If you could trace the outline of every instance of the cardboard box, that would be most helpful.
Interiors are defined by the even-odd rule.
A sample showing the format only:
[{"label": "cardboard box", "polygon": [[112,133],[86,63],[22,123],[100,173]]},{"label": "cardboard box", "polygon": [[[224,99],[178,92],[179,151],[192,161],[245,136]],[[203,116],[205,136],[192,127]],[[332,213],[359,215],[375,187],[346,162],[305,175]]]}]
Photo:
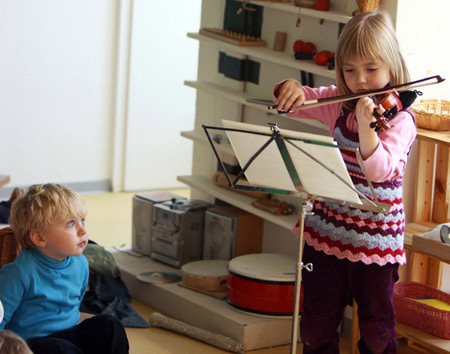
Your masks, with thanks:
[{"label": "cardboard box", "polygon": [[136,277],[140,274],[146,272],[179,272],[179,270],[168,265],[158,262],[147,257],[134,257],[125,252],[111,251],[121,271],[121,276],[133,298],[160,312],[165,315],[184,322],[190,325],[205,329],[231,338],[239,342],[246,351],[281,345],[290,344],[292,322],[292,318],[277,318],[257,316],[235,310],[223,300],[199,293],[180,286],[176,283],[165,284],[149,283],[141,281]]}]

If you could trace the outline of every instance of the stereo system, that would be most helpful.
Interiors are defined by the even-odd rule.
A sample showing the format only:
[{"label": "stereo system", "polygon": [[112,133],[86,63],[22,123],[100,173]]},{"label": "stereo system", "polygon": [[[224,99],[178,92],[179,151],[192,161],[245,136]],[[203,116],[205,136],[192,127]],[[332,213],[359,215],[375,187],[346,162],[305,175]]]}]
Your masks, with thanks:
[{"label": "stereo system", "polygon": [[247,254],[258,253],[262,252],[263,219],[233,206],[215,206],[200,200],[186,200],[181,196],[168,192],[159,191],[133,195],[132,249],[157,260],[179,268],[186,263],[203,259],[229,260],[238,256]]},{"label": "stereo system", "polygon": [[153,206],[157,203],[168,201],[174,198],[178,200],[185,199],[185,198],[179,195],[165,191],[155,191],[151,192],[134,194],[132,201],[132,249],[144,255],[150,256],[151,252],[151,237],[153,218]]},{"label": "stereo system", "polygon": [[205,202],[200,200],[174,200],[171,202],[167,202],[154,205],[152,232],[151,255],[152,258],[179,268],[186,263],[202,259],[203,234],[205,211],[211,204]]}]

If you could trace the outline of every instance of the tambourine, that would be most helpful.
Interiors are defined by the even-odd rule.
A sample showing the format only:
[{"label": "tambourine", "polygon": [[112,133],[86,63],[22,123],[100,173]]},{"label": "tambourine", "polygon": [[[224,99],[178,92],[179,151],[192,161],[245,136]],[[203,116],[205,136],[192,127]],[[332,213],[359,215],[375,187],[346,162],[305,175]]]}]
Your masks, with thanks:
[{"label": "tambourine", "polygon": [[224,260],[201,260],[184,264],[181,269],[182,273],[182,282],[188,287],[210,292],[215,292],[226,291],[226,286],[228,274],[227,267],[228,261]]}]

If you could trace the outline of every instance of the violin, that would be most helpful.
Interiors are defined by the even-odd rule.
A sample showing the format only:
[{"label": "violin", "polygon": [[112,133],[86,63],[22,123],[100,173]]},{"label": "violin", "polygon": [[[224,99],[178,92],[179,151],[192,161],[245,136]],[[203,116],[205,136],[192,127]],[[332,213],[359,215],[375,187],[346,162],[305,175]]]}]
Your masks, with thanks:
[{"label": "violin", "polygon": [[[389,129],[388,120],[392,119],[398,112],[409,107],[413,103],[417,96],[423,94],[419,91],[409,89],[442,83],[445,79],[438,75],[406,83],[373,90],[360,93],[356,93],[332,97],[322,98],[306,101],[299,107],[294,110],[284,111],[278,111],[279,114],[287,113],[291,113],[295,111],[341,102],[372,96],[376,105],[381,104],[385,111],[383,113],[376,107],[373,112],[376,122],[371,123],[371,127],[377,131],[381,129]],[[277,109],[277,105],[270,105],[266,109]]]},{"label": "violin", "polygon": [[[373,115],[377,121],[370,123],[370,127],[377,131],[381,129],[388,130],[390,127],[387,121],[395,117],[398,112],[405,108],[409,107],[413,102],[413,101],[405,107],[403,105],[398,93],[393,92],[376,95],[373,97],[374,103],[378,107],[375,107],[373,111]],[[385,110],[382,114],[378,106],[380,106]]]},{"label": "violin", "polygon": [[[387,130],[391,127],[387,122],[395,117],[399,111],[403,110],[411,106],[414,102],[418,95],[423,95],[420,91],[415,90],[413,91],[392,92],[380,94],[374,96],[374,102],[377,106],[373,111],[373,115],[377,121],[370,123],[370,127],[374,129],[377,133],[381,129]],[[385,110],[382,114],[378,106],[380,106]]]}]

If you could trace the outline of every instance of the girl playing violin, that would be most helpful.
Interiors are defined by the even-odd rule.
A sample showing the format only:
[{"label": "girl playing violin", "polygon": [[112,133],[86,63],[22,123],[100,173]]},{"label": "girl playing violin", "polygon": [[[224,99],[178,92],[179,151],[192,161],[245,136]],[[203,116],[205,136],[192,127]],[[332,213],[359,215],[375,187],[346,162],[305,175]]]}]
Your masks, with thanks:
[{"label": "girl playing violin", "polygon": [[[302,271],[304,295],[300,331],[305,353],[339,353],[338,327],[350,295],[357,301],[361,338],[358,344],[361,353],[397,353],[395,314],[393,304],[393,287],[398,278],[398,267],[406,262],[404,247],[405,214],[402,199],[402,179],[411,147],[416,135],[415,119],[409,110],[402,110],[390,121],[391,129],[376,131],[369,126],[375,120],[373,113],[375,108],[384,109],[376,106],[371,98],[366,97],[351,101],[336,103],[299,111],[294,111],[306,100],[367,91],[409,82],[409,74],[400,50],[393,26],[387,12],[361,13],[351,19],[344,28],[338,42],[335,58],[337,86],[314,88],[303,86],[296,80],[289,79],[277,84],[274,89],[275,102],[278,110],[293,111],[289,116],[316,119],[328,125],[331,134],[339,145],[359,147],[369,177],[373,184],[379,199],[393,206],[388,214],[371,212],[328,202],[314,201],[314,215],[306,217],[304,232],[305,244],[302,263],[314,263],[313,272]],[[350,175],[356,188],[371,199],[371,194],[355,156],[343,152],[343,157]],[[299,228],[298,223],[293,230],[298,236]]]}]

